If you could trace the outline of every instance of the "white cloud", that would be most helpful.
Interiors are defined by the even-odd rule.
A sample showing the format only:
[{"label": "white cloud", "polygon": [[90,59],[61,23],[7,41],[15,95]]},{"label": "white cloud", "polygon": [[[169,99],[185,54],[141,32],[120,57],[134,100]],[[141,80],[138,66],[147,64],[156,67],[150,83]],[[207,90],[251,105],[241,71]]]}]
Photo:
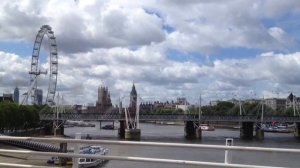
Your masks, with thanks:
[{"label": "white cloud", "polygon": [[[146,100],[153,100],[157,99],[164,100],[184,96],[196,101],[200,93],[208,99],[217,98],[228,99],[233,97],[233,95],[238,93],[245,96],[253,90],[257,92],[257,96],[271,92],[277,91],[281,96],[285,93],[299,89],[300,83],[299,72],[300,74],[300,53],[286,54],[264,53],[254,58],[242,59],[218,60],[214,61],[212,65],[201,65],[189,62],[176,62],[167,60],[161,52],[154,50],[142,48],[134,51],[123,48],[114,48],[109,50],[97,50],[84,54],[72,54],[72,58],[62,55],[60,57],[58,88],[59,93],[65,96],[65,100],[71,103],[78,103],[81,101],[85,103],[95,103],[97,95],[97,87],[103,84],[109,86],[113,101],[116,102],[119,96],[128,96],[133,82],[134,82],[140,95]],[[12,91],[15,85],[19,85],[24,92],[29,82],[27,71],[28,72],[30,64],[29,58],[25,58],[12,54],[0,52],[0,54],[4,61],[0,63],[2,68],[0,72],[0,78],[2,86],[1,90],[4,92]],[[44,94],[46,94],[47,80],[38,85],[45,89]],[[156,57],[156,64],[150,59],[146,59],[152,55],[161,55]],[[136,62],[145,57],[143,64],[131,64],[131,62]],[[99,52],[105,56],[98,60],[92,58],[97,58]],[[77,62],[73,60],[79,60],[83,66],[76,66]],[[102,59],[106,63],[98,64]],[[134,55],[128,58],[128,54]]]},{"label": "white cloud", "polygon": [[72,0],[63,1],[55,0],[44,3],[30,1],[10,3],[10,1],[4,1],[0,7],[1,11],[0,26],[2,30],[0,33],[1,40],[5,41],[18,40],[24,40],[33,41],[35,33],[41,25],[48,24],[53,28],[61,51],[68,53],[81,52],[85,52],[97,48],[103,48],[121,46],[140,46],[160,42],[165,39],[165,34],[162,28],[162,20],[154,15],[147,14],[140,6],[132,9],[120,6],[113,2],[108,1],[104,3],[96,1],[88,3],[81,1],[77,4]]},{"label": "white cloud", "polygon": [[4,87],[5,89],[6,90],[13,89],[8,87],[13,87],[19,85],[24,86],[22,85],[28,84],[28,83],[24,77],[27,72],[29,72],[30,67],[25,66],[27,62],[28,66],[29,64],[29,58],[21,58],[18,56],[14,54],[9,53],[5,53],[0,51],[0,55],[1,59],[0,64],[0,79],[1,87]]},{"label": "white cloud", "polygon": [[[2,41],[20,40],[33,41],[35,33],[41,25],[48,24],[52,26],[57,37],[57,41],[60,46],[60,50],[68,53],[85,52],[97,48],[126,47],[137,47],[154,43],[162,43],[167,47],[188,52],[210,53],[219,48],[238,47],[268,49],[287,49],[294,46],[294,39],[280,27],[264,27],[261,20],[265,18],[275,18],[290,13],[299,13],[299,1],[267,1],[263,2],[259,0],[253,1],[230,0],[226,1],[211,1],[207,2],[201,1],[189,1],[184,3],[177,1],[165,1],[159,4],[155,0],[144,2],[137,2],[125,1],[121,2],[109,1],[80,1],[76,3],[72,0],[68,0],[64,1],[54,0],[42,2],[29,0],[12,2],[8,0],[1,3],[0,25],[1,29],[0,36]],[[163,25],[168,25],[174,28],[174,32],[167,34],[163,28]],[[147,12],[147,9],[152,9],[154,14]]]},{"label": "white cloud", "polygon": [[[30,1],[31,0],[17,1],[4,0],[0,5],[0,41],[20,41],[33,42],[37,31],[41,25],[48,24],[52,26],[57,40],[59,53],[59,69],[58,90],[68,98],[69,102],[82,102],[86,103],[95,102],[97,87],[103,83],[109,86],[112,96],[115,100],[121,95],[128,95],[133,82],[137,85],[138,92],[149,99],[162,99],[175,98],[179,96],[198,97],[200,92],[204,93],[203,97],[209,98],[216,93],[225,97],[230,97],[232,92],[243,91],[271,92],[272,89],[285,88],[280,91],[297,89],[300,82],[298,75],[300,71],[300,56],[299,52],[288,54],[290,49],[297,49],[297,43],[288,30],[275,24],[270,26],[264,23],[264,19],[275,20],[280,17],[285,17],[289,14],[299,14],[300,2],[295,0],[287,1],[236,0],[216,1],[159,1],[155,0],[145,1],[108,1],[84,0],[75,2],[71,0]],[[30,63],[30,58],[23,58],[14,54],[0,52],[1,59],[0,66],[0,78],[2,90],[8,90],[10,86],[21,85],[24,89],[29,83],[28,74]],[[216,58],[210,65],[197,62],[174,60],[165,54],[169,49],[177,50],[181,53],[196,53],[202,55],[207,55],[219,49],[236,47],[266,51],[259,55],[241,59]],[[40,84],[46,86],[47,80],[43,79]],[[170,27],[173,31],[167,30],[164,26]]]}]

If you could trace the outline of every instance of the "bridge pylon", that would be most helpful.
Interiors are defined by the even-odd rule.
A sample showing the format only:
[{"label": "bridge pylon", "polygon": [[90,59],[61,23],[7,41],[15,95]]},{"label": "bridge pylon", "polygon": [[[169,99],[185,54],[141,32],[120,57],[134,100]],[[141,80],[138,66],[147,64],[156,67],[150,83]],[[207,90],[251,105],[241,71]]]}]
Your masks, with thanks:
[{"label": "bridge pylon", "polygon": [[[135,87],[134,83],[130,94],[130,103],[128,108],[125,108],[125,125],[122,125],[126,127],[125,128],[124,135],[125,139],[130,140],[140,140],[141,135],[141,131],[139,127],[139,112],[140,108],[138,100],[138,96]],[[123,130],[120,129],[119,134],[119,135],[123,133]],[[120,122],[120,127],[121,129],[121,124],[123,124],[124,123]]]}]

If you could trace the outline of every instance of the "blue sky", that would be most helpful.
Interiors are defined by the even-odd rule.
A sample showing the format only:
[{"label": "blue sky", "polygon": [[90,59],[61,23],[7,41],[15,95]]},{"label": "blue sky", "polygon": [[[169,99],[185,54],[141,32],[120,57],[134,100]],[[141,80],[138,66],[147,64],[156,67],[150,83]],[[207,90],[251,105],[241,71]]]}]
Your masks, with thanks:
[{"label": "blue sky", "polygon": [[29,56],[32,54],[32,50],[33,44],[29,42],[0,42],[0,50],[4,52],[17,54],[18,55],[22,57]]},{"label": "blue sky", "polygon": [[[40,27],[46,24],[51,26],[56,38],[59,56],[59,73],[57,87],[61,94],[65,96],[68,103],[76,103],[87,104],[96,102],[97,94],[96,89],[102,85],[108,85],[114,103],[121,96],[128,96],[133,82],[135,83],[138,93],[143,97],[153,101],[159,100],[163,101],[175,99],[184,96],[194,104],[201,93],[206,104],[211,100],[220,99],[224,100],[233,98],[232,94],[237,94],[242,98],[249,98],[254,91],[257,97],[286,97],[289,91],[300,94],[300,61],[299,45],[300,39],[300,2],[296,0],[239,0],[211,1],[207,2],[190,0],[184,1],[176,1],[168,0],[160,2],[156,0],[142,1],[95,1],[91,0],[75,2],[71,0],[62,1],[54,0],[39,2],[30,1],[14,2],[4,0],[0,5],[1,12],[0,19],[0,55],[3,60],[0,64],[0,92],[11,92],[17,84],[23,93],[27,90],[29,81],[30,58],[36,34]],[[40,62],[44,69],[50,68],[47,62],[47,50],[41,49]],[[40,79],[40,87],[47,92],[47,77]]]}]

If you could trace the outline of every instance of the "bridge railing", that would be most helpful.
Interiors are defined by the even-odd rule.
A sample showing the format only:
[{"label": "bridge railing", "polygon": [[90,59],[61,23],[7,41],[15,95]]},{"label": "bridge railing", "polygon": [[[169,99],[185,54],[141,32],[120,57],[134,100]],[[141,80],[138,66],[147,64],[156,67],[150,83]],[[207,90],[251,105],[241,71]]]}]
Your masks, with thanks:
[{"label": "bridge railing", "polygon": [[[300,149],[271,148],[252,147],[234,146],[215,145],[195,144],[169,143],[147,142],[122,141],[100,140],[88,140],[74,139],[52,138],[47,138],[25,137],[19,137],[1,136],[0,140],[27,140],[34,141],[47,142],[74,143],[76,147],[79,144],[100,144],[115,145],[138,146],[144,146],[167,147],[176,147],[188,149],[191,148],[213,149],[224,150],[225,152],[225,157],[224,163],[216,162],[193,161],[187,160],[178,160],[170,159],[154,158],[140,157],[122,156],[104,155],[106,156],[98,155],[90,155],[74,153],[66,153],[44,152],[29,151],[19,150],[14,150],[0,149],[0,154],[19,154],[41,156],[72,157],[74,162],[75,158],[88,158],[110,160],[130,161],[137,162],[147,162],[160,163],[175,164],[185,166],[190,165],[208,167],[219,167],[242,168],[278,168],[280,167],[268,166],[254,165],[240,164],[236,164],[228,162],[228,158],[226,159],[228,151],[241,151],[270,152],[285,153],[300,154]],[[11,167],[31,167],[40,168],[45,166],[24,165],[20,164],[0,163],[0,166]]]}]

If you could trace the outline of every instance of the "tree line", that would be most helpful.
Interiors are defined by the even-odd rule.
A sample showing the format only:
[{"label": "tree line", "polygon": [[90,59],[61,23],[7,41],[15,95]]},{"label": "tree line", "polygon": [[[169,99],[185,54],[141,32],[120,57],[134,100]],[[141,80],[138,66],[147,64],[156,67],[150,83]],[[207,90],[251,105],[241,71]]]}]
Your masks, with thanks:
[{"label": "tree line", "polygon": [[[255,115],[260,116],[262,113],[262,104],[258,103],[244,103],[240,106],[230,102],[224,101],[220,101],[217,105],[211,106],[210,105],[204,106],[201,107],[202,115],[241,115],[251,115],[251,116]],[[293,116],[294,114],[293,108],[289,108],[280,110],[275,110],[268,106],[264,105],[263,110],[264,115],[267,116]],[[192,114],[198,114],[199,112],[199,107],[193,106],[189,108],[189,112]]]},{"label": "tree line", "polygon": [[4,102],[0,102],[0,131],[2,132],[5,130],[12,130],[25,129],[38,127],[40,122],[39,117],[39,110],[43,107],[34,105],[35,106],[29,105],[18,105],[13,102],[7,101],[2,101]]},{"label": "tree line", "polygon": [[[251,116],[255,115],[260,116],[262,112],[262,105],[259,103],[243,103],[240,108],[240,106],[230,102],[224,101],[220,101],[217,105],[210,106],[212,105],[201,106],[202,115],[241,115],[251,115]],[[263,109],[265,117],[266,116],[293,116],[294,114],[293,108],[289,108],[281,110],[275,110],[271,108],[268,106],[264,105]],[[184,112],[182,109],[172,109],[162,108],[158,108],[153,110],[151,113],[154,114],[184,114]],[[186,112],[185,113],[190,114],[198,114],[199,112],[199,107],[197,106],[190,106]]]}]

